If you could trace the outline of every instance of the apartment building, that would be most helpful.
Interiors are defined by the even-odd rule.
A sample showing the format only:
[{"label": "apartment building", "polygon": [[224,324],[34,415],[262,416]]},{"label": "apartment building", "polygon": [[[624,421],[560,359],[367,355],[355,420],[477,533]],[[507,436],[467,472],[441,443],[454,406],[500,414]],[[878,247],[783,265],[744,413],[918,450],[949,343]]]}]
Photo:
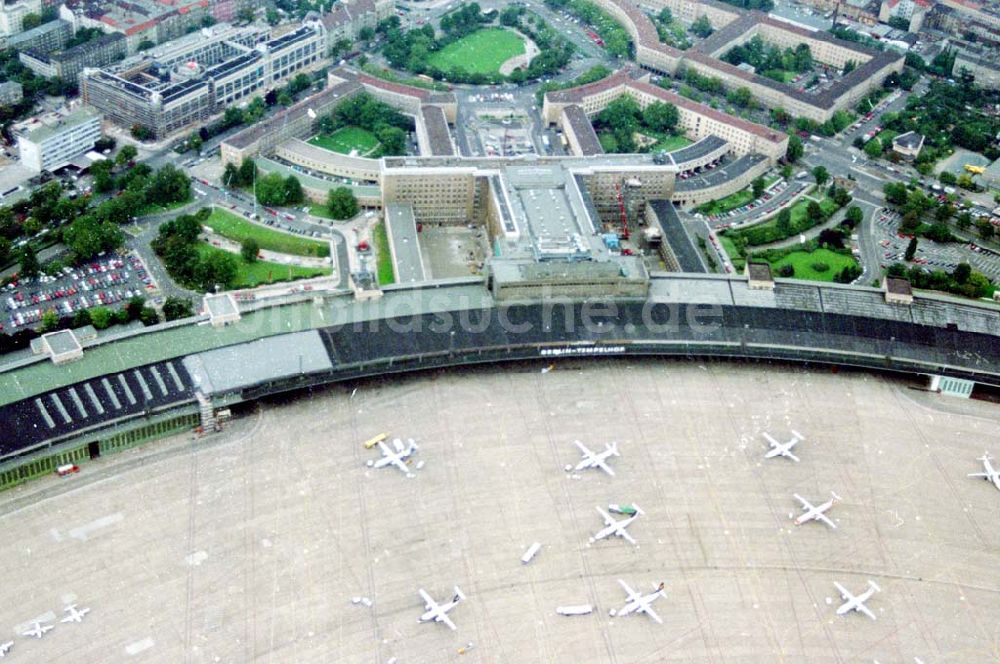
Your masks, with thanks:
[{"label": "apartment building", "polygon": [[120,34],[114,33],[104,35],[92,40],[65,50],[48,53],[44,53],[34,50],[23,51],[18,55],[21,62],[36,74],[47,78],[58,77],[68,82],[76,84],[83,69],[89,67],[103,67],[119,61],[127,54],[126,39]]},{"label": "apartment building", "polygon": [[331,47],[339,41],[345,39],[349,41],[355,40],[363,28],[374,28],[382,21],[392,16],[394,11],[394,2],[390,0],[353,0],[349,2],[337,2],[329,12],[322,17],[322,21],[327,31],[327,46]]},{"label": "apartment building", "polygon": [[66,115],[48,114],[15,126],[13,131],[18,140],[18,147],[22,164],[35,172],[45,170],[51,172],[69,164],[73,158],[93,148],[94,144],[101,136],[101,116],[91,108],[81,107]]},{"label": "apartment building", "polygon": [[[71,24],[65,21],[57,19],[5,39],[5,47],[18,51],[32,50],[40,53],[47,54],[62,49],[73,35],[73,29]],[[0,47],[4,47],[1,42]]]},{"label": "apartment building", "polygon": [[18,1],[0,4],[0,36],[12,36],[20,33],[24,30],[23,25],[23,20],[26,15],[31,14],[40,14],[42,6],[41,0],[16,0]]}]

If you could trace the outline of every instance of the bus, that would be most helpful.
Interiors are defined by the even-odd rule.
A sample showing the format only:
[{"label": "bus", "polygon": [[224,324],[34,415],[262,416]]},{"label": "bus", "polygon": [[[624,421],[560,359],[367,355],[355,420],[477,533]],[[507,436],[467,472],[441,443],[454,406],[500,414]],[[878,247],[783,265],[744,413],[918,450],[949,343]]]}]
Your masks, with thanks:
[{"label": "bus", "polygon": [[381,433],[364,442],[364,446],[366,449],[370,449],[387,438],[387,433]]}]

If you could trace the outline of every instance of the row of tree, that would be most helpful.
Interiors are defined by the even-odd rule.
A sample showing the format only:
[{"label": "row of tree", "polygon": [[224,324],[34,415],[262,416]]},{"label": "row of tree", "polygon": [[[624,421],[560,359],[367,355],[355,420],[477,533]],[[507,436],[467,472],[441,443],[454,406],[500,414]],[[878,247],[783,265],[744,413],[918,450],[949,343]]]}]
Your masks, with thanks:
[{"label": "row of tree", "polygon": [[892,182],[884,185],[883,190],[887,202],[896,207],[902,215],[900,230],[906,234],[921,235],[938,242],[956,241],[948,227],[948,223],[953,223],[959,230],[966,230],[974,227],[983,239],[992,239],[996,234],[996,228],[985,218],[975,220],[969,211],[959,211],[951,201],[941,202],[927,195],[917,187],[909,187],[902,183]]},{"label": "row of tree", "polygon": [[198,251],[198,239],[201,232],[201,223],[211,215],[211,209],[203,208],[194,215],[182,215],[161,225],[156,238],[151,242],[151,246],[175,281],[190,288],[208,292],[217,289],[228,289],[236,278],[238,270],[238,257],[223,251],[210,251],[202,253]]},{"label": "row of tree", "polygon": [[794,48],[781,49],[765,42],[760,36],[755,36],[744,44],[734,47],[725,54],[722,59],[730,64],[737,65],[745,63],[751,65],[762,75],[784,83],[783,72],[788,71],[803,73],[812,70],[814,63],[810,48],[807,44],[800,44]]}]

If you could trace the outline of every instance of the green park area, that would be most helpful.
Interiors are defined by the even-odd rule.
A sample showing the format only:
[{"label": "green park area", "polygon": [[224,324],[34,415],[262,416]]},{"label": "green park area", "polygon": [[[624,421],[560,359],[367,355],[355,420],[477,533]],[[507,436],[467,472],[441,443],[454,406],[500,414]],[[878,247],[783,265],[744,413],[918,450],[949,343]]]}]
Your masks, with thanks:
[{"label": "green park area", "polygon": [[380,222],[374,227],[373,237],[377,260],[377,276],[379,285],[387,285],[395,282],[394,270],[387,232],[384,222]]},{"label": "green park area", "polygon": [[195,247],[200,258],[204,259],[214,253],[223,253],[236,259],[237,267],[237,273],[230,285],[231,288],[252,288],[261,285],[303,278],[315,277],[330,274],[330,268],[316,268],[287,265],[263,261],[247,262],[239,255],[230,253],[202,242],[198,242]]},{"label": "green park area", "polygon": [[354,151],[361,156],[365,156],[373,152],[379,146],[379,142],[375,135],[365,129],[355,126],[347,126],[338,129],[331,134],[320,134],[309,140],[310,144],[342,154],[350,154]]},{"label": "green park area", "polygon": [[256,240],[261,249],[278,253],[311,257],[329,257],[329,244],[284,233],[248,221],[230,212],[220,208],[213,208],[211,215],[202,224],[210,228],[219,235],[240,244],[245,239],[251,238]]},{"label": "green park area", "polygon": [[510,58],[525,53],[525,46],[522,38],[512,31],[500,28],[490,28],[476,31],[447,45],[443,48],[431,54],[427,64],[444,72],[459,69],[469,73],[491,74],[499,72],[500,66]]},{"label": "green park area", "polygon": [[808,280],[832,282],[837,275],[845,268],[851,266],[857,266],[857,262],[849,253],[840,253],[824,248],[820,248],[810,252],[804,251],[794,251],[789,253],[781,259],[770,262],[774,276],[780,276],[782,267],[789,265],[794,269],[793,278]]},{"label": "green park area", "polygon": [[648,129],[641,132],[647,135],[655,137],[659,140],[652,147],[649,151],[654,152],[666,151],[669,152],[678,150],[691,144],[693,142],[682,135],[675,135],[664,132],[654,132]]},{"label": "green park area", "polygon": [[[754,200],[753,191],[752,187],[748,187],[720,199],[714,200],[697,207],[694,211],[707,216],[725,213],[743,206]],[[770,186],[779,179],[777,176],[770,176],[763,179],[765,188]]]}]

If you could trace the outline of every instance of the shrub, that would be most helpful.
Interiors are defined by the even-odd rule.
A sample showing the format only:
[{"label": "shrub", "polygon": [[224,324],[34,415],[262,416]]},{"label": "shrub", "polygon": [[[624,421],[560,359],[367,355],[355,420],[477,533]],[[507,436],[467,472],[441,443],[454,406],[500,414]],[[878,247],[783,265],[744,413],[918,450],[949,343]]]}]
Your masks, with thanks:
[{"label": "shrub", "polygon": [[828,271],[830,268],[829,264],[822,262],[816,262],[811,264],[811,268],[818,273],[822,273]]}]

